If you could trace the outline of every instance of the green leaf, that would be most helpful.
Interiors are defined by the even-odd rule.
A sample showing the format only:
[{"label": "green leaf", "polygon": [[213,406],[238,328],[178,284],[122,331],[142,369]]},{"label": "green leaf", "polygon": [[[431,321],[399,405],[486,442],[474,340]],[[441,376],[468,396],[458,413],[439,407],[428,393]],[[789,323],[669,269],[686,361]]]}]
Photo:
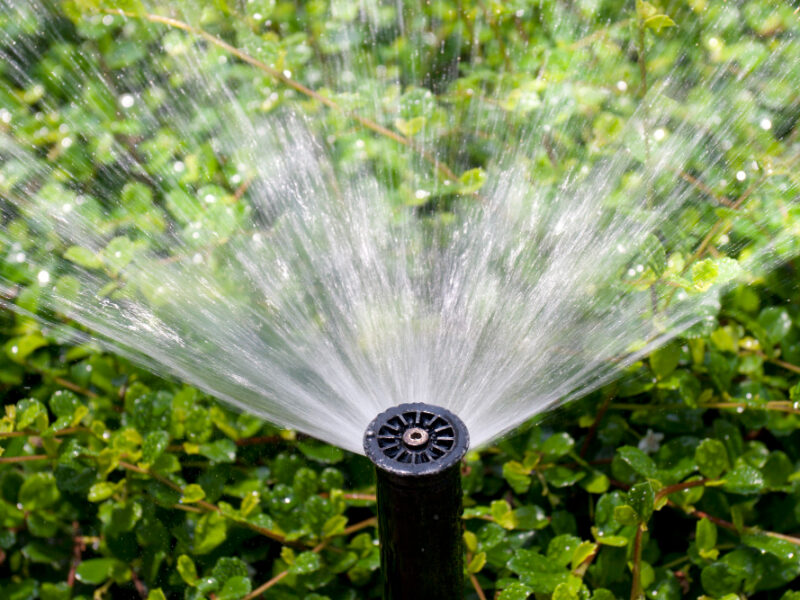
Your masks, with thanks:
[{"label": "green leaf", "polygon": [[504,463],[502,468],[503,476],[515,493],[520,494],[526,493],[530,487],[532,481],[531,477],[530,470],[518,461],[509,461]]},{"label": "green leaf", "polygon": [[628,492],[628,502],[637,514],[642,522],[646,523],[652,515],[654,509],[655,493],[652,485],[649,481],[645,481],[632,486]]},{"label": "green leaf", "polygon": [[614,508],[614,517],[621,525],[636,525],[639,521],[639,516],[632,506],[628,505],[622,505]]},{"label": "green leaf", "polygon": [[161,588],[157,588],[149,591],[147,598],[147,600],[166,600],[166,597],[164,593]]},{"label": "green leaf", "polygon": [[312,573],[318,570],[322,567],[322,562],[319,554],[311,551],[306,551],[297,555],[294,562],[290,567],[289,571],[294,574],[307,574]]},{"label": "green leaf", "polygon": [[297,443],[297,447],[308,459],[325,464],[335,464],[341,462],[344,458],[344,452],[338,447],[322,443],[315,440],[306,440]]},{"label": "green leaf", "polygon": [[714,524],[706,518],[701,518],[696,525],[696,543],[699,551],[706,551],[715,548],[717,541],[717,529],[715,524]]},{"label": "green leaf", "polygon": [[203,515],[200,519],[195,530],[194,553],[200,555],[209,553],[226,539],[227,533],[227,526],[225,518],[220,514],[216,512],[211,512]]},{"label": "green leaf", "polygon": [[503,589],[503,590],[499,595],[497,600],[527,600],[533,592],[532,588],[520,582],[513,582]]},{"label": "green leaf", "polygon": [[238,576],[228,579],[225,583],[221,591],[217,596],[218,600],[240,600],[251,592],[252,586],[250,579],[245,576]]},{"label": "green leaf", "polygon": [[789,314],[785,308],[773,306],[774,307],[768,307],[761,311],[758,317],[758,323],[764,330],[770,342],[776,344],[782,340],[788,334],[792,327],[792,320]]},{"label": "green leaf", "polygon": [[716,479],[730,467],[727,452],[723,443],[715,439],[707,438],[700,442],[695,451],[695,460],[701,473],[706,477],[710,479]]},{"label": "green leaf", "polygon": [[459,177],[460,191],[464,194],[470,194],[476,192],[485,184],[487,177],[485,172],[480,168],[474,168],[465,172]]},{"label": "green leaf", "polygon": [[35,473],[28,475],[22,484],[19,490],[19,502],[26,511],[33,511],[51,507],[59,500],[60,496],[53,473],[46,473]]},{"label": "green leaf", "polygon": [[184,504],[189,504],[197,502],[205,498],[205,492],[201,486],[197,484],[190,484],[185,487],[180,501]]},{"label": "green leaf", "polygon": [[675,22],[668,16],[664,14],[658,14],[650,17],[645,20],[644,23],[647,28],[653,29],[656,33],[660,33],[661,30],[666,27],[671,27],[675,26]]},{"label": "green leaf", "polygon": [[200,444],[199,449],[199,453],[206,457],[213,462],[220,463],[234,463],[236,456],[236,445],[231,439],[221,439],[208,443]]},{"label": "green leaf", "polygon": [[652,459],[642,451],[635,447],[629,446],[623,446],[617,449],[616,456],[618,457],[639,475],[649,478],[655,478],[657,473],[657,468]]},{"label": "green leaf", "polygon": [[649,359],[651,368],[659,379],[664,379],[676,369],[679,361],[681,352],[680,345],[676,342],[671,342],[651,354]]},{"label": "green leaf", "polygon": [[76,578],[83,583],[94,585],[99,585],[110,579],[121,583],[130,579],[130,569],[122,562],[114,558],[96,558],[82,561],[76,568]]},{"label": "green leaf", "polygon": [[598,544],[588,541],[583,541],[574,550],[571,560],[571,569],[574,571],[590,557],[596,553],[598,549]]},{"label": "green leaf", "polygon": [[755,494],[759,493],[764,485],[764,480],[761,472],[757,469],[744,463],[739,463],[736,467],[725,475],[723,487],[726,491],[739,494]]},{"label": "green leaf", "polygon": [[400,118],[395,119],[394,125],[400,133],[407,137],[412,137],[421,131],[425,124],[425,117],[419,116],[407,120]]},{"label": "green leaf", "polygon": [[565,567],[533,550],[522,549],[517,551],[507,563],[507,567],[513,572],[518,574],[522,582],[531,587],[534,593],[541,594],[552,594],[558,585],[578,578],[573,576]]},{"label": "green leaf", "polygon": [[155,461],[166,449],[169,443],[170,437],[166,431],[160,430],[149,432],[145,437],[142,446],[142,462],[151,466]]},{"label": "green leaf", "polygon": [[568,433],[558,433],[551,436],[542,444],[541,449],[544,456],[549,459],[555,459],[565,455],[571,451],[574,446],[574,440]]},{"label": "green leaf", "polygon": [[178,557],[176,568],[180,576],[185,583],[190,586],[195,586],[198,578],[196,567],[192,559],[184,554]]},{"label": "green leaf", "polygon": [[34,333],[20,337],[13,338],[7,342],[4,347],[7,356],[13,361],[17,363],[24,364],[27,358],[34,352],[39,349],[48,345],[47,340],[38,333]]},{"label": "green leaf", "polygon": [[114,484],[106,481],[102,481],[92,485],[89,491],[87,498],[90,502],[101,502],[112,496],[116,488]]},{"label": "green leaf", "polygon": [[110,268],[113,273],[118,273],[126,266],[130,263],[133,258],[135,247],[132,241],[124,236],[120,236],[113,239],[109,242],[103,251],[103,261]]},{"label": "green leaf", "polygon": [[791,461],[784,452],[778,450],[770,453],[764,465],[761,470],[763,474],[766,485],[770,488],[780,488],[788,483],[789,478],[795,470]]},{"label": "green leaf", "polygon": [[496,500],[491,503],[490,508],[491,515],[496,523],[509,530],[514,529],[517,525],[517,521],[511,507],[506,500]]},{"label": "green leaf", "polygon": [[73,245],[69,247],[64,253],[64,258],[80,266],[91,269],[97,269],[103,266],[102,259],[93,251],[85,247]]},{"label": "green leaf", "polygon": [[481,571],[485,565],[487,560],[486,553],[484,552],[479,552],[474,555],[470,561],[467,566],[467,572],[471,574],[475,574]]}]

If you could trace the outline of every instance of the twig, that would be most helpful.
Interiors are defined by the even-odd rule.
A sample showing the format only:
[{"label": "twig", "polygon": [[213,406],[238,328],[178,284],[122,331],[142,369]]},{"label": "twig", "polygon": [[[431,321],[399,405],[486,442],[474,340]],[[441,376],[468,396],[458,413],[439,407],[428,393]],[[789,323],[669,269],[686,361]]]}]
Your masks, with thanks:
[{"label": "twig", "polygon": [[288,570],[285,570],[280,573],[269,580],[254,590],[249,594],[242,599],[244,600],[252,600],[256,598],[275,585],[290,573]]},{"label": "twig", "polygon": [[761,530],[754,527],[746,527],[739,530],[735,524],[702,511],[688,507],[684,507],[668,499],[667,505],[681,510],[686,514],[695,518],[700,519],[705,518],[716,525],[723,528],[737,533],[760,534],[777,539],[780,539],[791,543],[800,546],[800,537],[793,536],[772,531]]},{"label": "twig", "polygon": [[480,600],[486,600],[486,597],[474,573],[469,573],[469,578],[475,591],[478,596]]},{"label": "twig", "polygon": [[641,579],[640,575],[642,546],[642,537],[644,529],[644,523],[640,523],[638,524],[634,540],[632,578],[631,600],[640,600],[643,596],[641,588]]},{"label": "twig", "polygon": [[[124,461],[119,461],[118,465],[123,468],[130,471],[149,476],[165,485],[178,493],[183,494],[183,489],[180,485],[176,484],[167,478],[149,469],[145,469]],[[264,536],[287,545],[296,546],[301,546],[302,544],[287,541],[285,537],[267,528],[256,525],[248,521],[242,520],[234,520],[234,522],[250,529]],[[218,506],[209,502],[202,500],[198,500],[195,504],[209,512],[216,512],[224,516],[226,516]]]},{"label": "twig", "polygon": [[609,407],[613,395],[612,393],[608,393],[597,413],[596,417],[585,437],[579,454],[583,459],[588,451],[589,445],[593,438],[600,423]]},{"label": "twig", "polygon": [[60,437],[76,433],[86,432],[91,434],[91,430],[85,427],[70,427],[55,431],[51,434],[42,434],[42,433],[29,430],[23,430],[11,432],[0,432],[0,439],[6,438],[40,436],[41,437]]},{"label": "twig", "polygon": [[447,179],[454,181],[458,179],[457,175],[444,163],[438,160],[435,156],[420,148],[409,138],[392,131],[372,120],[344,108],[331,98],[324,96],[287,76],[283,72],[268,65],[206,31],[174,18],[147,13],[141,14],[120,9],[105,9],[100,12],[132,18],[138,18],[179,29],[200,37],[262,71],[266,73],[283,84],[308,97],[313,99],[330,108],[347,116],[368,129],[393,140],[417,152],[430,163]]},{"label": "twig", "polygon": [[51,458],[47,455],[25,455],[27,456],[5,457],[0,457],[0,464],[18,463],[34,461],[47,460]]},{"label": "twig", "polygon": [[681,491],[695,487],[705,486],[714,480],[706,479],[699,480],[691,481],[669,485],[661,489],[656,493],[655,498],[659,499]]}]

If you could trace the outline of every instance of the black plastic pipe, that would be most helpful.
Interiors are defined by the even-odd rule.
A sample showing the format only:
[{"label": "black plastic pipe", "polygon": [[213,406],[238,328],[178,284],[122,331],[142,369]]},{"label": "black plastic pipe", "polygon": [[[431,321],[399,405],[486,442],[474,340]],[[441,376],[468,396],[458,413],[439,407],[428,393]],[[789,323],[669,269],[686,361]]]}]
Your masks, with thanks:
[{"label": "black plastic pipe", "polygon": [[468,431],[462,421],[448,410],[421,403],[397,405],[378,415],[368,427],[364,439],[364,447],[367,457],[376,465],[378,522],[381,547],[381,569],[384,588],[383,600],[456,600],[463,598],[462,491],[460,475],[460,461],[467,449],[469,441]]}]

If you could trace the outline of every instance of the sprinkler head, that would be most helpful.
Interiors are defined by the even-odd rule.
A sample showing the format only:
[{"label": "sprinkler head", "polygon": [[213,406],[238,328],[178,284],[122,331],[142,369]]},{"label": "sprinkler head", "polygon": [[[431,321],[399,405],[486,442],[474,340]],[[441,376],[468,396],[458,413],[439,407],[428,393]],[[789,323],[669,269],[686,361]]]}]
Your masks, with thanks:
[{"label": "sprinkler head", "polygon": [[459,418],[446,409],[422,403],[409,403],[395,406],[379,414],[368,426],[364,438],[364,447],[367,457],[380,469],[399,476],[416,477],[441,473],[461,460],[468,448],[469,436],[465,425]]}]

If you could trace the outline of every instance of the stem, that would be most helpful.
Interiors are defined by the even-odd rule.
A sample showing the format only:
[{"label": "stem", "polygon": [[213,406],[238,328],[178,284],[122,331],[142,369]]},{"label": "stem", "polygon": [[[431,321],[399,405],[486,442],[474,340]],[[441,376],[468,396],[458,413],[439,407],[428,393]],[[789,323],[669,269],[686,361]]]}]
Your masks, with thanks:
[{"label": "stem", "polygon": [[640,574],[642,546],[642,537],[644,529],[644,523],[640,523],[638,524],[634,540],[632,578],[631,600],[640,600],[643,596],[641,588],[641,579]]},{"label": "stem", "polygon": [[418,147],[412,140],[389,129],[368,118],[364,117],[344,108],[331,98],[324,96],[287,76],[282,72],[264,63],[208,32],[177,19],[147,13],[141,14],[131,11],[106,9],[101,11],[109,14],[141,19],[179,29],[200,37],[235,56],[244,62],[253,66],[285,85],[306,96],[313,99],[330,108],[347,116],[366,128],[416,151],[438,171],[442,176],[452,181],[457,181],[458,177],[448,166],[426,151]]},{"label": "stem", "polygon": [[[50,437],[42,433],[29,430],[20,430],[22,431],[6,432],[0,432],[0,439],[7,438],[36,436],[45,437]],[[59,437],[81,432],[90,433],[89,429],[85,427],[70,427],[68,428],[61,429],[52,433],[52,437]]]},{"label": "stem", "polygon": [[47,455],[25,455],[27,456],[8,457],[4,458],[0,456],[0,464],[18,463],[34,461],[47,460],[51,458]]},{"label": "stem", "polygon": [[[119,466],[127,470],[137,473],[149,476],[177,492],[183,495],[183,488],[165,477],[148,469],[145,469],[123,461],[119,461]],[[269,529],[254,524],[247,521],[234,520],[234,522],[250,529],[264,536],[287,545],[297,546],[302,544],[287,541],[285,537]],[[194,503],[199,507],[203,508],[208,512],[216,512],[226,516],[218,506],[203,500]]]},{"label": "stem", "polygon": [[585,457],[590,443],[593,438],[600,423],[609,407],[613,393],[608,393],[601,406],[587,434],[581,447],[580,454],[581,458]]},{"label": "stem", "polygon": [[470,581],[474,589],[480,600],[487,600],[485,594],[482,589],[474,573],[470,573],[469,576]]},{"label": "stem", "polygon": [[667,486],[658,491],[655,496],[656,500],[672,494],[678,492],[695,487],[707,486],[713,480],[707,479],[701,479],[703,480],[698,480],[679,483]]},{"label": "stem", "polygon": [[252,600],[256,598],[272,587],[280,581],[289,574],[289,570],[285,570],[280,573],[269,580],[257,588],[252,592],[243,598],[243,600]]},{"label": "stem", "polygon": [[698,519],[706,518],[713,523],[718,526],[736,533],[762,534],[772,538],[784,540],[796,545],[800,546],[800,537],[793,536],[776,532],[763,530],[753,527],[745,527],[740,531],[734,523],[725,520],[696,509],[684,507],[668,499],[667,503],[670,507],[679,509],[688,515]]}]

